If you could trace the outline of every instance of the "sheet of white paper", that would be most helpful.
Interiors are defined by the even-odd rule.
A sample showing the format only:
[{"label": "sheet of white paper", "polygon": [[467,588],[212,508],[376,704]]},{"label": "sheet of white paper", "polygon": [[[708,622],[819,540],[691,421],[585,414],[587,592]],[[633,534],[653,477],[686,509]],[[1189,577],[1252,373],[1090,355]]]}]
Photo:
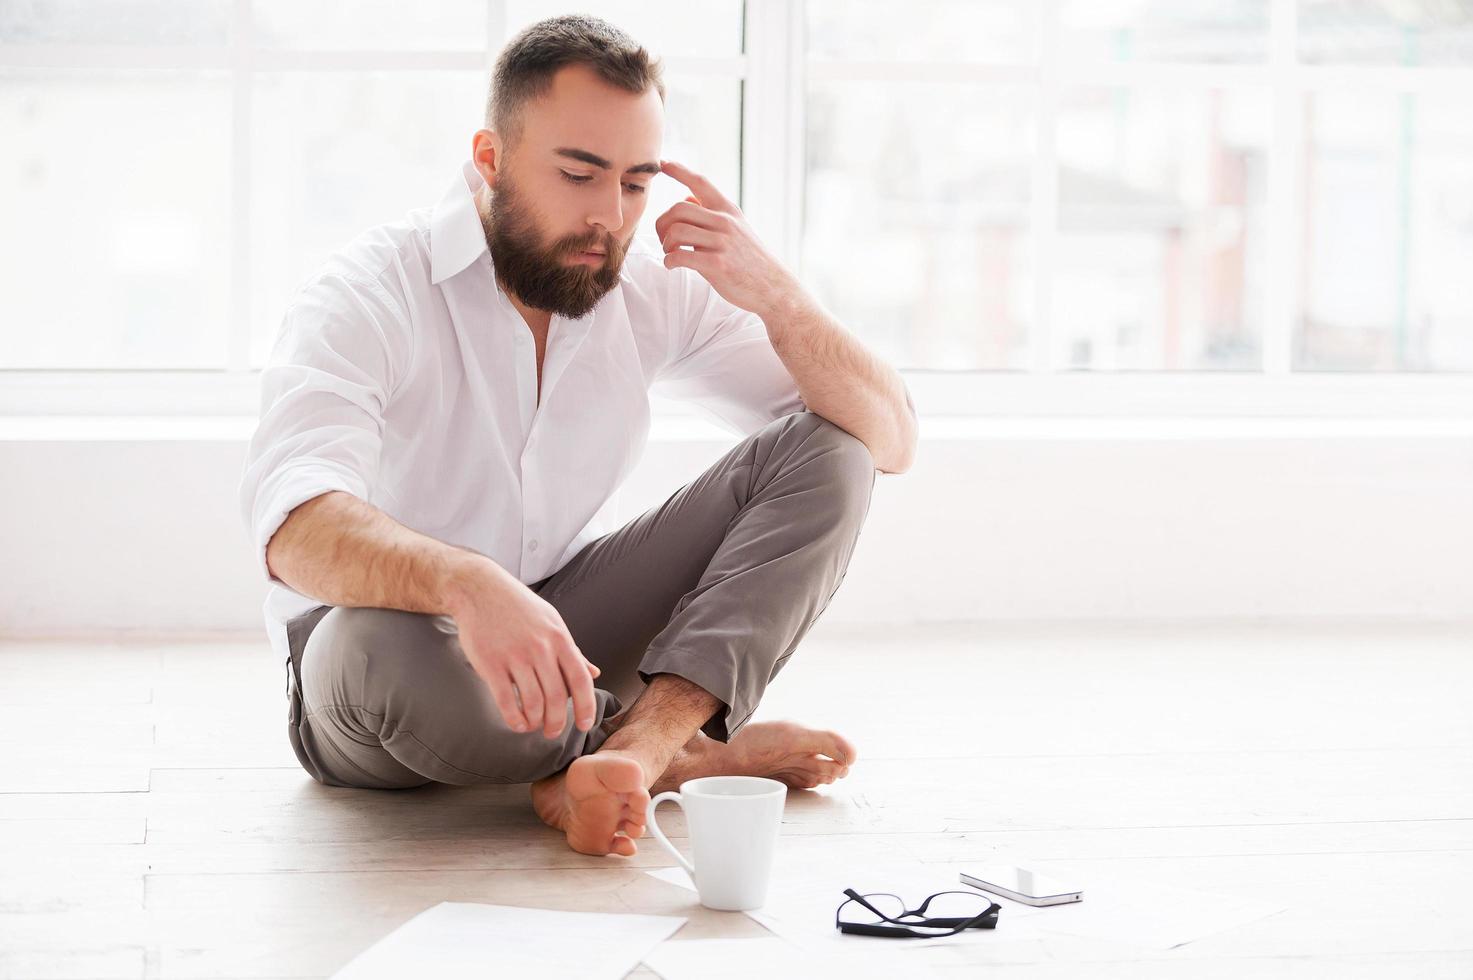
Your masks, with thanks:
[{"label": "sheet of white paper", "polygon": [[761,938],[672,941],[663,943],[644,957],[644,964],[666,980],[750,980],[754,977],[776,977],[833,978],[837,980],[892,980],[897,976],[916,976],[915,972],[894,963],[887,957],[881,960],[844,953],[837,955],[815,953],[774,936]]},{"label": "sheet of white paper", "polygon": [[627,975],[651,949],[677,931],[687,919],[677,916],[567,912],[488,904],[443,902],[419,914],[364,951],[333,975],[333,980],[401,980],[406,977],[463,978],[541,976],[576,976],[581,978],[619,980]]},{"label": "sheet of white paper", "polygon": [[[1150,948],[1168,949],[1273,915],[1284,910],[1287,906],[1254,898],[1185,889],[1116,874],[1101,874],[1061,868],[1048,862],[1013,861],[1080,885],[1084,892],[1083,902],[1043,908],[1032,921],[1041,930]],[[1005,907],[1016,904],[998,898]]]}]

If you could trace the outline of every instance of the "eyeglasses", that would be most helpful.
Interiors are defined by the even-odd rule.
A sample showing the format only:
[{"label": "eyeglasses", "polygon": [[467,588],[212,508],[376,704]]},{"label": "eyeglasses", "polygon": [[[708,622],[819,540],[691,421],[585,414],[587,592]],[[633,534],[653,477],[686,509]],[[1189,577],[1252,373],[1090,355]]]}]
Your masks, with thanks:
[{"label": "eyeglasses", "polygon": [[[888,893],[858,893],[852,889],[845,889],[846,900],[836,910],[836,928],[848,934],[896,938],[933,938],[953,935],[969,928],[994,929],[1001,906],[974,892],[951,891],[932,894],[916,909],[908,910],[899,896]],[[854,902],[846,920],[844,912]]]}]

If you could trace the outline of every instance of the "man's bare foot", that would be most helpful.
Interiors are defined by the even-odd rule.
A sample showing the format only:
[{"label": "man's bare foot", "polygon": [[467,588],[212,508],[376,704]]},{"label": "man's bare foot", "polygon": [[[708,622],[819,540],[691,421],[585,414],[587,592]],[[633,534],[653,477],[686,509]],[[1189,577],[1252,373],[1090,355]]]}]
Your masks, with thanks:
[{"label": "man's bare foot", "polygon": [[750,723],[724,744],[699,733],[685,746],[653,787],[655,792],[678,788],[679,782],[708,775],[753,775],[776,779],[795,789],[811,789],[846,776],[857,757],[856,749],[847,739],[833,731],[808,728],[791,721]]},{"label": "man's bare foot", "polygon": [[[565,770],[532,784],[531,793],[534,810],[545,823],[564,832],[571,848],[584,854],[633,856],[637,851],[635,840],[644,834],[649,795],[643,764],[635,756],[615,750],[602,750],[574,760]],[[628,836],[616,836],[620,831]]]}]

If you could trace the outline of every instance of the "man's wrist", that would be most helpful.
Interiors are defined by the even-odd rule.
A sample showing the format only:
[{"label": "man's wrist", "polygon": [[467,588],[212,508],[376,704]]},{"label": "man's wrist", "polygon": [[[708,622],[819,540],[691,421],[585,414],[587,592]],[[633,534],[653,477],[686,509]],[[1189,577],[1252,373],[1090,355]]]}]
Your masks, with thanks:
[{"label": "man's wrist", "polygon": [[503,583],[507,573],[492,560],[481,554],[457,548],[448,561],[438,590],[445,613],[456,619],[489,590]]},{"label": "man's wrist", "polygon": [[776,289],[770,293],[759,310],[754,311],[770,329],[780,329],[801,315],[808,302],[808,297],[799,284],[794,283],[788,287]]}]

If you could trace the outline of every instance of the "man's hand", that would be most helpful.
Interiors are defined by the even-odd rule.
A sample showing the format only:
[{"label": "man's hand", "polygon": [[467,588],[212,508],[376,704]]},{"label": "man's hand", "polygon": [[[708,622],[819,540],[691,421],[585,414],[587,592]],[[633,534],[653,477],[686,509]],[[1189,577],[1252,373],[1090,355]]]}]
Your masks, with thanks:
[{"label": "man's hand", "polygon": [[[670,208],[656,220],[655,230],[664,247],[666,268],[688,267],[700,273],[724,299],[736,306],[765,317],[782,309],[803,291],[798,281],[760,242],[737,206],[719,192],[710,181],[675,161],[661,161],[661,169],[695,194]],[[692,245],[694,252],[681,248]]]},{"label": "man's hand", "polygon": [[582,732],[592,728],[596,707],[592,680],[601,670],[583,657],[556,609],[498,566],[490,566],[456,590],[450,613],[457,626],[462,649],[476,673],[486,682],[504,719],[513,730],[527,732],[540,727],[549,740],[562,734],[568,697],[573,697],[575,726]]}]

